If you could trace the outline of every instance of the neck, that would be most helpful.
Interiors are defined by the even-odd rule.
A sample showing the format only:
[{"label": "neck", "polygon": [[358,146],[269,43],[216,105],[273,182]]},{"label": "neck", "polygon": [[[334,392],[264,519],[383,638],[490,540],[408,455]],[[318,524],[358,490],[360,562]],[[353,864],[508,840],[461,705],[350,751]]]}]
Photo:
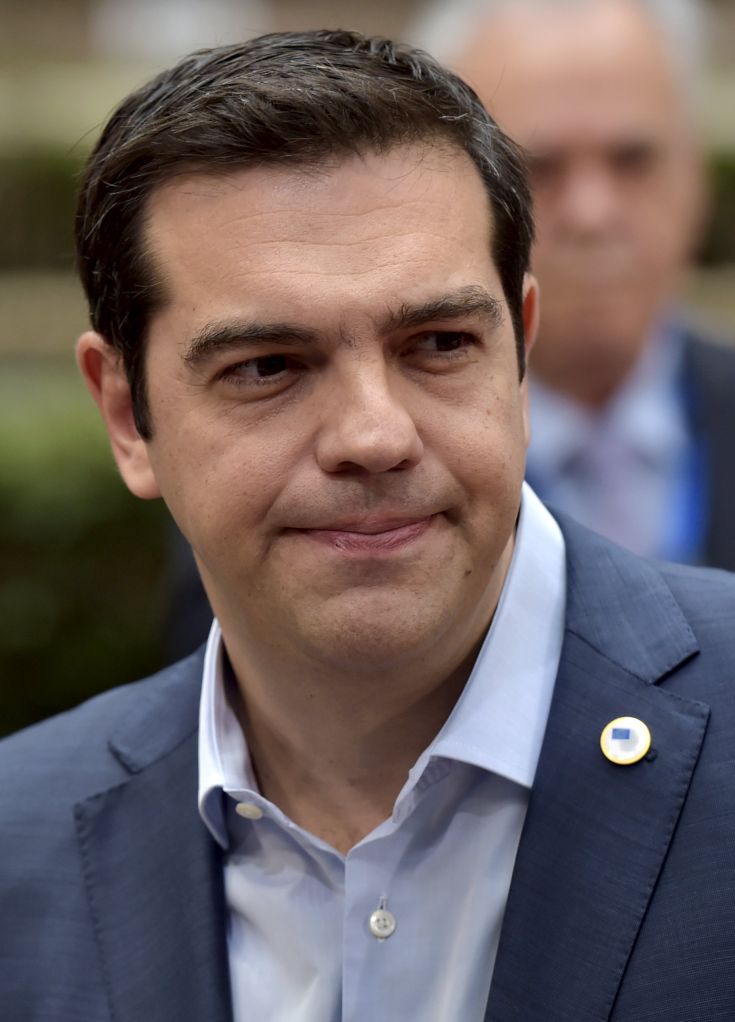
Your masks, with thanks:
[{"label": "neck", "polygon": [[310,671],[268,658],[264,663],[251,649],[241,649],[237,641],[225,641],[235,677],[229,686],[228,698],[243,729],[261,792],[296,823],[344,853],[388,816],[413,764],[440,730],[460,696],[471,671],[487,627],[487,619],[472,638],[469,648],[455,663],[447,663],[435,649],[415,664],[402,664],[400,669],[374,671],[352,669]]},{"label": "neck", "polygon": [[286,626],[276,627],[273,621],[245,620],[238,605],[212,600],[233,672],[228,697],[245,735],[260,791],[294,822],[344,852],[388,817],[413,765],[441,729],[462,692],[496,608],[513,553],[514,538],[510,536],[481,596],[456,607],[450,619],[437,619],[427,631],[393,632],[392,638],[359,628],[360,641],[339,642],[340,629],[332,630],[332,641],[323,649]]}]

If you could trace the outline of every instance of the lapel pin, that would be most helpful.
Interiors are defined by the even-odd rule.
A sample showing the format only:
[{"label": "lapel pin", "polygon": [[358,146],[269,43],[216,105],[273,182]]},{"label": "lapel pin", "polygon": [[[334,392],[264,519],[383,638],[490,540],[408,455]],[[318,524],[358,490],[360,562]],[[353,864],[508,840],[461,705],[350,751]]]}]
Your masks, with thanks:
[{"label": "lapel pin", "polygon": [[649,751],[651,744],[651,733],[644,722],[634,717],[621,717],[613,720],[605,726],[601,734],[600,741],[601,749],[604,755],[610,762],[620,765],[631,765],[642,759]]}]

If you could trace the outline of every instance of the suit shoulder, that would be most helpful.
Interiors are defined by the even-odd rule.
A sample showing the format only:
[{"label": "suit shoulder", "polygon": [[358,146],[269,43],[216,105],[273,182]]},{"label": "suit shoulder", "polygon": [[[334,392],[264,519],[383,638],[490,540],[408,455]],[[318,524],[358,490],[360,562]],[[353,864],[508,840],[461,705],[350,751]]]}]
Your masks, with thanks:
[{"label": "suit shoulder", "polygon": [[683,611],[703,649],[709,643],[715,642],[717,646],[725,649],[731,646],[735,657],[735,573],[713,568],[694,567],[671,564],[658,565],[676,601]]},{"label": "suit shoulder", "polygon": [[697,388],[704,398],[712,394],[730,397],[735,379],[735,345],[718,340],[694,335],[689,335],[685,357],[687,367]]},{"label": "suit shoulder", "polygon": [[31,802],[37,802],[39,797],[67,804],[120,783],[129,776],[130,767],[112,750],[118,735],[123,735],[123,747],[129,734],[138,735],[143,747],[153,720],[169,722],[172,717],[186,717],[187,721],[196,720],[202,653],[200,652],[150,677],[103,692],[73,709],[41,722],[5,738],[0,743],[0,807],[5,803],[22,804],[25,794]]},{"label": "suit shoulder", "polygon": [[696,329],[689,329],[686,334],[686,341],[687,351],[696,357],[708,360],[712,363],[730,367],[735,371],[735,344],[731,338],[719,336]]},{"label": "suit shoulder", "polygon": [[654,562],[663,575],[673,592],[688,605],[693,604],[694,608],[701,605],[702,600],[706,604],[723,600],[735,605],[735,573],[718,568],[694,566],[665,562]]}]

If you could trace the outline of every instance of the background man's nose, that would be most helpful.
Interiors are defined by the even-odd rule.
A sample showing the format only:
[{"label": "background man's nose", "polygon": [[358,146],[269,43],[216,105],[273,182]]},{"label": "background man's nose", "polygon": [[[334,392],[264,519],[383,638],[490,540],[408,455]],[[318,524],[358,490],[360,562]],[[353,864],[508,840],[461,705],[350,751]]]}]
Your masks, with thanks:
[{"label": "background man's nose", "polygon": [[588,167],[567,175],[560,207],[567,225],[580,233],[594,233],[607,228],[615,222],[619,206],[619,196],[613,174],[606,167]]}]

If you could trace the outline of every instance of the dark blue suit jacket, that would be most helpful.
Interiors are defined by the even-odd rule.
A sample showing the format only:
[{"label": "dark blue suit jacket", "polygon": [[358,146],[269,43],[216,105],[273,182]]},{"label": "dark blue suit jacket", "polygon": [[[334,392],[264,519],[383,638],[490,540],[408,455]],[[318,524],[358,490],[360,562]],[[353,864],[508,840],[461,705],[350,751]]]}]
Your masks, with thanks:
[{"label": "dark blue suit jacket", "polygon": [[[568,553],[568,602],[565,640],[551,713],[520,844],[487,1009],[487,1022],[697,1022],[735,1019],[735,578],[718,572],[651,565],[568,523],[563,523]],[[202,660],[197,654],[152,679],[108,693],[66,715],[9,738],[0,747],[0,1016],[9,1022],[228,1022],[230,1017],[221,857],[197,813],[197,712]],[[604,724],[621,715],[639,716],[652,730],[652,751],[635,766],[614,766],[600,753],[599,736]]]}]

